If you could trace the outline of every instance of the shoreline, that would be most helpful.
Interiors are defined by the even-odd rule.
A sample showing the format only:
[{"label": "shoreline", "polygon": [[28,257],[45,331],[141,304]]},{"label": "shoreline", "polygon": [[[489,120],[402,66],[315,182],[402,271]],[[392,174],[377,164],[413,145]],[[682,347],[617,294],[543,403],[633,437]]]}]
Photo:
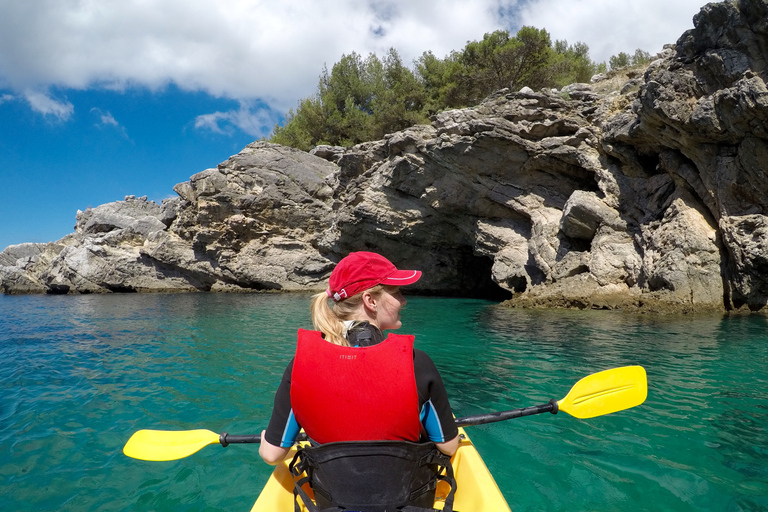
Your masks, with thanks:
[{"label": "shoreline", "polygon": [[[751,310],[747,305],[730,309],[709,304],[678,303],[656,297],[638,295],[614,296],[599,295],[575,298],[562,296],[534,297],[523,295],[504,300],[489,299],[475,296],[471,297],[421,290],[409,292],[408,297],[486,300],[493,303],[491,307],[513,310],[538,311],[599,311],[666,318],[678,316],[691,317],[703,317],[714,316],[727,317],[760,315],[768,316],[766,308]],[[317,289],[293,290],[264,289],[260,290],[230,286],[204,290],[158,289],[139,291],[110,291],[90,293],[2,293],[0,296],[12,297],[35,296],[107,296],[147,294],[151,295],[216,294],[251,295],[304,295],[309,297],[324,290]]]}]

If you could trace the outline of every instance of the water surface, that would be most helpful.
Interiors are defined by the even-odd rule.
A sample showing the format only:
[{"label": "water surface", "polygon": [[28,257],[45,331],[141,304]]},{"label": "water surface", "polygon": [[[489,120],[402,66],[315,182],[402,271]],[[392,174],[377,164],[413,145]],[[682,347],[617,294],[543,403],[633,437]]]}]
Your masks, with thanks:
[{"label": "water surface", "polygon": [[[457,416],[528,406],[562,398],[579,378],[597,371],[628,364],[643,364],[649,375],[649,397],[643,406],[603,417],[580,421],[565,414],[547,414],[470,428],[473,439],[514,510],[601,510],[732,511],[768,509],[768,322],[764,316],[658,317],[601,312],[507,310],[479,300],[412,297],[403,312],[404,332],[417,334],[417,347],[427,350],[440,369]],[[148,463],[127,458],[120,450],[133,431],[143,428],[178,430],[201,428],[238,434],[258,433],[268,423],[274,390],[294,349],[296,328],[309,326],[307,294],[185,294],[177,295],[35,296],[0,296],[0,510],[147,511],[249,510],[271,469],[259,460],[256,446],[208,447],[184,460]]]}]

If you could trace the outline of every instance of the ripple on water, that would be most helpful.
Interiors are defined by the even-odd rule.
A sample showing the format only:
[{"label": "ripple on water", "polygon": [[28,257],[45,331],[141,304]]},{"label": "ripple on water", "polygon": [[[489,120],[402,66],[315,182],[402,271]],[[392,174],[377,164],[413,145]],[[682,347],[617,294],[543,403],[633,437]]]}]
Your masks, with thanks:
[{"label": "ripple on water", "polygon": [[[514,510],[609,510],[768,510],[768,405],[766,321],[757,317],[659,319],[608,312],[532,312],[499,308],[482,301],[415,297],[404,312],[405,331],[417,334],[417,347],[427,350],[441,371],[457,416],[528,406],[562,398],[581,376],[625,364],[643,364],[649,375],[649,397],[641,407],[582,422],[563,413],[540,415],[472,428],[470,433]],[[153,510],[157,511],[248,510],[270,470],[258,460],[257,446],[207,447],[191,457],[173,462],[150,463],[126,458],[120,450],[130,434],[140,428],[180,429],[201,428],[240,434],[260,432],[271,413],[273,394],[294,348],[296,327],[309,327],[306,295],[222,295],[173,295],[50,297],[0,297],[0,393],[0,453],[8,455],[0,466],[0,509],[17,511],[58,510]]]}]

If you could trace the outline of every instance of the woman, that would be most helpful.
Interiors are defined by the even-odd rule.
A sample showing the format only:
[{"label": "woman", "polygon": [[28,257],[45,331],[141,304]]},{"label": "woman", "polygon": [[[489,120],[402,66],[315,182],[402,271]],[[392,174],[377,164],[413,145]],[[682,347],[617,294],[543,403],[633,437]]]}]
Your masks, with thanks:
[{"label": "woman", "polygon": [[[383,256],[369,252],[355,252],[342,259],[331,274],[328,290],[313,297],[311,311],[315,331],[299,330],[296,355],[286,369],[276,395],[273,413],[268,427],[262,434],[259,453],[266,462],[273,465],[284,460],[302,427],[310,439],[320,444],[342,441],[372,441],[376,440],[433,441],[441,452],[451,456],[458,449],[459,437],[443,383],[434,364],[427,354],[413,347],[413,337],[391,334],[385,338],[382,331],[399,329],[402,325],[399,311],[406,304],[399,287],[415,283],[421,276],[421,271],[400,271]],[[335,302],[332,309],[327,305],[330,298]]]}]

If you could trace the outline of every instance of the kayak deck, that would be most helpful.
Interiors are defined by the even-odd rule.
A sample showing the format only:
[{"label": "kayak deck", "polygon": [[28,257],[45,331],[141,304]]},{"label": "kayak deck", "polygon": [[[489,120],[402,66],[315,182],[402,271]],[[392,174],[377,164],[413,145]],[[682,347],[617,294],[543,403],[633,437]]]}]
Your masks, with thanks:
[{"label": "kayak deck", "polygon": [[[458,450],[451,460],[457,482],[457,489],[454,500],[454,510],[472,512],[510,512],[510,508],[481,457],[464,430],[459,428],[461,439]],[[293,511],[294,503],[293,491],[294,483],[287,466],[295,453],[295,447],[289,455],[287,461],[277,465],[250,512],[270,512]],[[439,482],[434,507],[442,510],[444,499],[450,487],[443,482]],[[308,494],[312,497],[312,490],[307,488]],[[303,504],[300,509],[305,512]]]}]

